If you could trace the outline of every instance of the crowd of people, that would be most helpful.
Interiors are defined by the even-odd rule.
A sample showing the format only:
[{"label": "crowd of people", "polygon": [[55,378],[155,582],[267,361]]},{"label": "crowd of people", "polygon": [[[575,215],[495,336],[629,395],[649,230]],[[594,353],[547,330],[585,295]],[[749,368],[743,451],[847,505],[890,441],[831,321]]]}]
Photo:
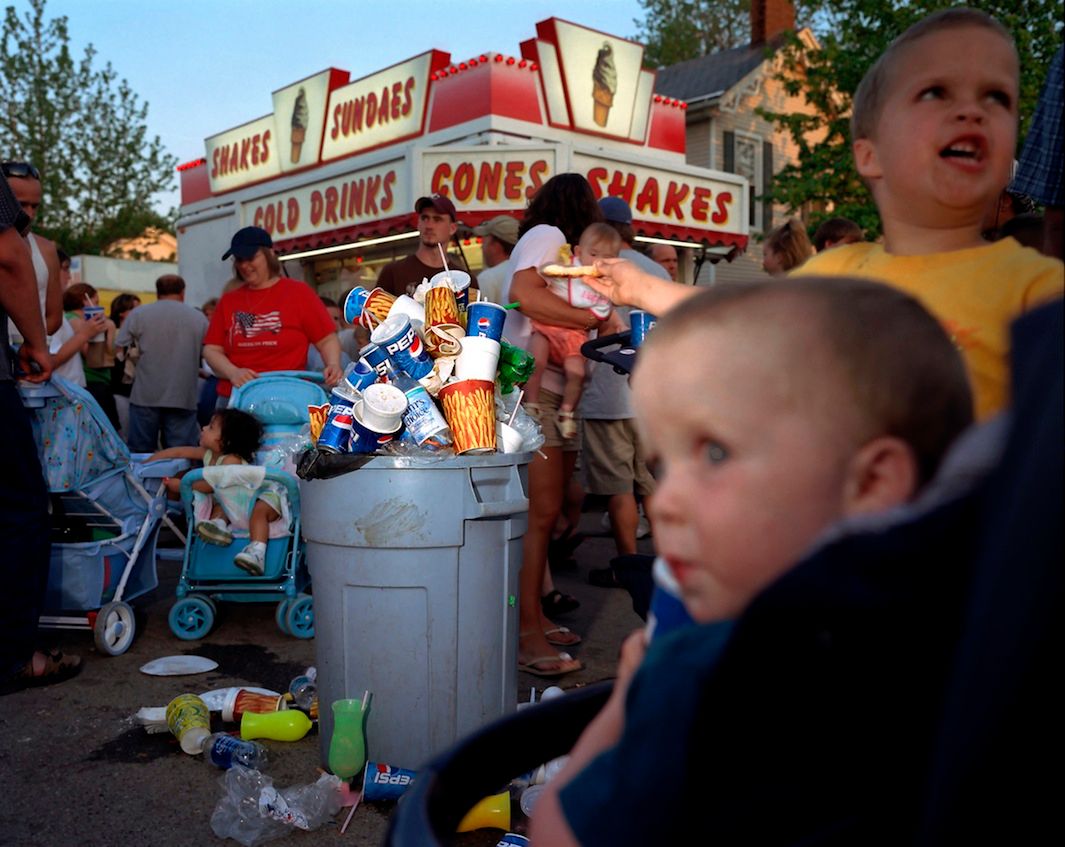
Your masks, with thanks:
[{"label": "crowd of people", "polygon": [[[533,841],[545,844],[648,844],[693,832],[756,843],[891,843],[925,821],[906,801],[935,764],[921,744],[945,695],[943,666],[921,680],[929,703],[912,704],[877,677],[875,662],[890,646],[861,608],[911,609],[916,603],[907,568],[871,575],[818,543],[876,523],[935,492],[955,445],[1010,408],[1011,323],[1030,311],[1061,310],[1061,49],[1056,56],[1019,168],[1014,176],[1019,68],[1012,37],[983,12],[959,7],[933,14],[911,27],[875,63],[855,93],[852,117],[853,155],[879,211],[883,237],[874,242],[845,217],[826,220],[812,235],[794,218],[765,236],[763,282],[706,286],[679,283],[676,249],[656,243],[647,255],[636,250],[631,208],[619,197],[597,198],[583,175],[557,173],[533,194],[520,222],[503,215],[478,226],[486,267],[473,285],[508,309],[504,335],[537,357],[524,404],[546,439],[528,469],[529,516],[520,577],[518,667],[535,676],[559,678],[582,667],[572,652],[582,637],[556,620],[576,603],[553,586],[549,564],[572,553],[583,496],[604,496],[619,558],[635,553],[642,507],[693,624],[648,645],[643,629],[623,642],[614,692],[538,802],[532,823]],[[236,282],[206,315],[185,305],[180,277],[160,278],[154,305],[125,300],[107,317],[85,315],[97,293],[83,284],[53,298],[59,254],[29,231],[5,182],[0,188],[3,308],[23,337],[17,361],[32,381],[81,358],[84,384],[118,422],[115,385],[129,386],[130,446],[147,451],[201,444],[196,415],[201,354],[222,409],[234,388],[272,370],[299,370],[315,357],[328,385],[340,379],[348,352],[338,305],[284,275],[268,233],[252,226],[235,233],[229,250]],[[10,560],[41,562],[42,491],[32,449],[13,449],[5,457],[0,503]],[[15,580],[25,600],[3,648],[4,668],[18,686],[67,678],[78,669],[76,659],[33,650],[41,567],[25,564]],[[435,194],[416,201],[417,251],[382,270],[377,284],[398,295],[440,270],[459,218],[452,200]],[[588,333],[623,329],[632,307],[661,316],[629,379],[579,357]],[[29,428],[8,374],[0,383],[5,440],[25,446]],[[595,267],[583,285],[552,286],[544,266],[569,263]],[[1045,216],[1025,247],[1007,225],[1032,213],[1025,197],[1045,207]],[[958,585],[942,587],[945,605],[959,606],[968,574],[959,563]],[[939,626],[934,651],[952,655],[958,627]],[[761,657],[775,675],[758,679],[756,657],[764,642],[784,651]],[[600,585],[618,584],[609,566],[588,577]],[[811,690],[784,689],[782,679],[800,685],[799,670],[809,673]],[[652,777],[662,761],[678,775],[676,782]],[[865,643],[873,666],[864,670],[855,651]],[[13,182],[35,178],[24,168],[4,175]],[[747,693],[773,691],[772,702],[754,702]],[[780,761],[785,748],[802,761]],[[618,814],[651,807],[654,815]],[[800,633],[781,647],[780,633]]]}]

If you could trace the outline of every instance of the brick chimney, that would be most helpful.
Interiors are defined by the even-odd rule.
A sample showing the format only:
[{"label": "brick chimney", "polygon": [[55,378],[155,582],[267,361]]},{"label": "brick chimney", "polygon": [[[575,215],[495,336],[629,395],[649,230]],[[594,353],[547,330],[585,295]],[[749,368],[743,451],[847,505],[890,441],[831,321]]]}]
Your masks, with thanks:
[{"label": "brick chimney", "polygon": [[761,46],[772,40],[781,33],[795,29],[795,12],[793,3],[789,0],[751,0],[751,46]]}]

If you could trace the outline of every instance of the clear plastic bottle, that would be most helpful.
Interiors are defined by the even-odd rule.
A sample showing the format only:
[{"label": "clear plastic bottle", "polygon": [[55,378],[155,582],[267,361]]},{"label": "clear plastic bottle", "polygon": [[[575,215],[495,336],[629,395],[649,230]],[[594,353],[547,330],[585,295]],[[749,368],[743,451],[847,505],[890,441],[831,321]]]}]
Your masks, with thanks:
[{"label": "clear plastic bottle", "polygon": [[295,706],[300,710],[308,713],[312,710],[312,706],[317,697],[316,674],[316,668],[312,666],[306,669],[305,673],[294,678],[290,683],[289,690]]},{"label": "clear plastic bottle", "polygon": [[261,771],[267,763],[268,757],[266,748],[257,743],[237,738],[227,733],[218,732],[205,737],[201,750],[207,763],[221,769],[226,770],[236,764]]}]

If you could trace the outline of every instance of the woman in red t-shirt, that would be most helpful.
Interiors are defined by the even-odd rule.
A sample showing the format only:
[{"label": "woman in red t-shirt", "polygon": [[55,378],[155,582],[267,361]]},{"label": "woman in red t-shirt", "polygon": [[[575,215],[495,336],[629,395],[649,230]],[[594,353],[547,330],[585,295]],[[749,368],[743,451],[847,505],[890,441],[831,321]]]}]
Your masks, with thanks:
[{"label": "woman in red t-shirt", "polygon": [[283,276],[280,263],[273,251],[272,239],[266,231],[257,227],[245,227],[235,234],[223,260],[233,255],[234,274],[243,284],[222,296],[212,317],[204,342],[204,358],[219,378],[218,393],[227,403],[233,387],[238,387],[265,372],[284,370],[302,370],[306,368],[308,344],[315,344],[325,364],[324,375],[326,385],[334,385],[341,377],[340,356],[341,350],[334,323],[314,291],[306,284]]}]

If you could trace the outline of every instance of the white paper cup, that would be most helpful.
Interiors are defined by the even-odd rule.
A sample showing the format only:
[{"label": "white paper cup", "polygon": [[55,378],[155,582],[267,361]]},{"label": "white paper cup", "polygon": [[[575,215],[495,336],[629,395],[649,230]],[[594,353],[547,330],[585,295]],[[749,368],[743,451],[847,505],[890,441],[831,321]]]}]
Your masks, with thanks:
[{"label": "white paper cup", "polygon": [[497,450],[501,452],[510,454],[520,452],[523,442],[523,437],[519,431],[503,421],[497,421]]},{"label": "white paper cup", "polygon": [[368,385],[362,392],[362,409],[361,420],[364,425],[376,432],[383,433],[394,432],[402,422],[402,415],[407,409],[408,401],[403,391],[392,385],[381,383]]},{"label": "white paper cup", "polygon": [[413,298],[405,294],[398,296],[390,309],[388,315],[390,317],[397,314],[405,314],[417,328],[425,323],[425,308]]},{"label": "white paper cup", "polygon": [[501,347],[499,342],[486,337],[468,336],[462,340],[462,348],[456,360],[455,373],[456,377],[461,380],[471,379],[495,382]]}]

